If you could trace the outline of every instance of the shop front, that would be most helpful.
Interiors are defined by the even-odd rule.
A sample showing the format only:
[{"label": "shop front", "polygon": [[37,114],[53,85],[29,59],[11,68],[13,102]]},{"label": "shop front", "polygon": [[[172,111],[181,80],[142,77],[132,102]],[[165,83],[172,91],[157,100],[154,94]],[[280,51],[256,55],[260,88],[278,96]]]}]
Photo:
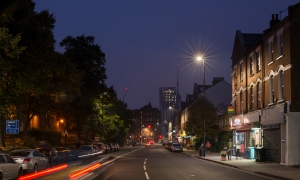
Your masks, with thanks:
[{"label": "shop front", "polygon": [[[233,138],[232,136],[233,142],[233,146],[235,150],[237,143],[240,143],[240,152],[243,157],[250,159],[254,159],[255,157],[255,153],[254,149],[262,146],[262,132],[259,121],[259,116],[260,112],[256,110],[256,112],[249,113],[244,115],[240,115],[234,116],[231,119],[231,127]],[[233,154],[235,155],[236,151],[234,150]]]}]

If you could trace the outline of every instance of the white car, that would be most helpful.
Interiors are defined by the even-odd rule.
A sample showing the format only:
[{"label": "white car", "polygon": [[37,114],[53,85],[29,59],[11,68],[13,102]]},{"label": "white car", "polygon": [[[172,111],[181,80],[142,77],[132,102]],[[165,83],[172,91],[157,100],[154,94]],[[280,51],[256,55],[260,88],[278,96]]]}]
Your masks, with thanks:
[{"label": "white car", "polygon": [[21,164],[15,162],[13,158],[7,154],[5,153],[0,153],[0,178],[1,180],[14,179],[18,179],[19,176],[23,175],[23,169]]},{"label": "white car", "polygon": [[32,171],[36,173],[38,170],[43,169],[49,168],[49,159],[44,155],[37,150],[33,149],[18,149],[10,152],[9,154],[16,162],[21,164],[23,168],[24,171]]}]

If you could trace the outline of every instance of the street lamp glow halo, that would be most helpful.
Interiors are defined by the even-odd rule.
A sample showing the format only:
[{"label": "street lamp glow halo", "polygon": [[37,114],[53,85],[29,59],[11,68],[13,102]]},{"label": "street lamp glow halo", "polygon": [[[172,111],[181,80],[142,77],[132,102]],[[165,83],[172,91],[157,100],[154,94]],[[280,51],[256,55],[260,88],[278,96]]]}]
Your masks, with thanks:
[{"label": "street lamp glow halo", "polygon": [[204,59],[200,56],[199,56],[195,59],[199,61],[200,61]]}]

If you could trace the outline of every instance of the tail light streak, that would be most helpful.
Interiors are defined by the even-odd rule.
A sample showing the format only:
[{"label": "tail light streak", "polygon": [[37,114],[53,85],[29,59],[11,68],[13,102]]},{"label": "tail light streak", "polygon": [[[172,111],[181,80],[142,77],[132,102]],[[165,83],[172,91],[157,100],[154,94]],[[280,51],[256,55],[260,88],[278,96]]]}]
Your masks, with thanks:
[{"label": "tail light streak", "polygon": [[37,173],[27,175],[19,177],[18,180],[28,180],[40,177],[51,173],[56,172],[63,169],[67,168],[69,166],[66,164],[62,165],[56,167],[41,171]]}]

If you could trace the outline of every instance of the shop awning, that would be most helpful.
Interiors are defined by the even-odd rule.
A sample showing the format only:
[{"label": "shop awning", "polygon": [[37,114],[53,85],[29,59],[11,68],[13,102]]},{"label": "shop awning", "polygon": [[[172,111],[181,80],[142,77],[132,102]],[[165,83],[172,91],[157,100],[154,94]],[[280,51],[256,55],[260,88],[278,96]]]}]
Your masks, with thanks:
[{"label": "shop awning", "polygon": [[233,126],[230,128],[231,130],[242,131],[249,131],[253,126],[253,124],[240,124],[242,125],[237,125]]}]

